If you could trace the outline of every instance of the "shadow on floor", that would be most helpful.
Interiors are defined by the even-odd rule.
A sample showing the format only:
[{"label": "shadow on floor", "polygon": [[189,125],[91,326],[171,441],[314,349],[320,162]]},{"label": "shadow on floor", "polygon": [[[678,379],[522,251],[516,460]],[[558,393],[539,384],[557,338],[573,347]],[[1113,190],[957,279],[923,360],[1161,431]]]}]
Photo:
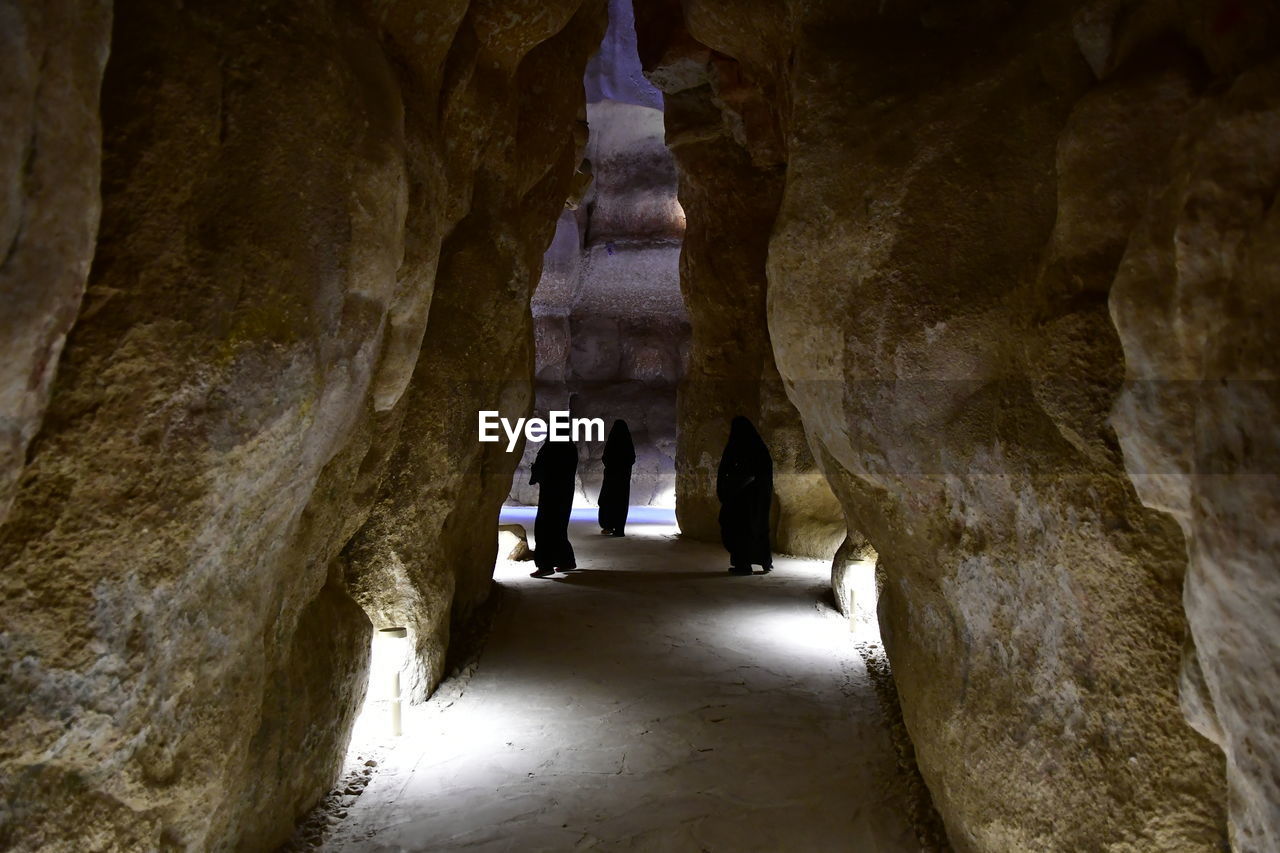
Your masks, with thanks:
[{"label": "shadow on floor", "polygon": [[725,570],[689,571],[637,570],[614,569],[578,569],[565,576],[553,578],[562,583],[590,585],[600,585],[608,583],[610,579],[625,581],[642,579],[665,581],[715,579],[726,579],[735,577]]}]

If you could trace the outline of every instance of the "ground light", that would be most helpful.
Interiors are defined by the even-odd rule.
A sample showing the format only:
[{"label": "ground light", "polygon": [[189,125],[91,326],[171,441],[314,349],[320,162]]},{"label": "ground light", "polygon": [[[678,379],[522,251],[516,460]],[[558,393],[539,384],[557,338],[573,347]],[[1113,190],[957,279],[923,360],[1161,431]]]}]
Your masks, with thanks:
[{"label": "ground light", "polygon": [[858,561],[848,565],[843,576],[844,597],[848,604],[849,629],[854,635],[856,641],[869,641],[878,642],[880,638],[877,613],[877,592],[875,582],[875,561]]},{"label": "ground light", "polygon": [[403,734],[401,689],[401,677],[408,650],[406,627],[390,627],[381,629],[374,635],[370,675],[371,683],[380,685],[383,692],[382,702],[387,706],[386,718],[389,734],[397,738]]},{"label": "ground light", "polygon": [[[795,607],[794,592],[776,600],[767,596],[750,604],[730,598],[720,606],[689,613],[688,631],[711,644],[740,651],[748,664],[801,677],[825,670],[848,642],[880,641],[875,613],[874,562],[852,563],[842,579],[852,605],[845,617],[822,601],[820,591],[830,578],[830,561],[777,555],[775,574],[731,582],[770,585],[776,580],[803,580],[812,597],[807,606]],[[457,785],[470,781],[466,758],[489,749],[501,751],[500,733],[522,728],[527,707],[480,704],[465,715],[442,715],[463,687],[446,681],[432,703],[403,706],[398,681],[413,650],[404,627],[374,632],[369,697],[352,736],[350,763],[374,755],[381,761],[406,749],[413,753],[429,752],[442,762],[448,756],[458,757]],[[718,580],[725,556],[717,543],[687,542],[675,545],[679,531],[672,508],[632,506],[628,514],[627,536],[635,545],[610,539],[623,555],[639,549],[655,558],[643,569],[585,565],[580,572],[559,579],[558,583],[591,585],[610,582],[604,575],[636,576],[636,592],[646,587],[642,576],[662,575],[669,547],[697,552],[696,565]],[[517,595],[544,591],[548,581],[529,579],[530,563],[509,562],[499,553],[494,579]],[[504,689],[527,696],[536,705],[546,693],[558,693],[558,675],[516,672],[504,673]],[[572,511],[571,539],[584,558],[599,537],[595,507],[579,506]],[[500,523],[523,525],[533,541],[534,506],[503,506]],[[575,703],[606,703],[590,681],[576,685]],[[689,575],[688,567],[670,567],[678,575]],[[574,738],[571,730],[565,730],[566,743]],[[815,609],[827,618],[815,618]]]},{"label": "ground light", "polygon": [[[631,506],[628,512],[626,535],[645,538],[671,537],[680,534],[673,508],[650,506]],[[520,524],[524,526],[533,547],[533,525],[536,515],[536,506],[504,506],[501,511],[500,524]],[[572,523],[595,522],[599,508],[583,504],[574,506],[571,516]]]},{"label": "ground light", "polygon": [[[503,849],[796,850],[839,849],[897,851],[919,848],[899,819],[908,809],[895,803],[897,759],[848,620],[827,603],[831,561],[778,556],[772,574],[731,578],[721,545],[654,533],[676,529],[671,511],[632,507],[625,540],[601,535],[590,507],[576,510],[570,532],[580,569],[549,579],[530,578],[530,564],[499,559],[494,576],[503,589],[503,604],[475,673],[444,683],[429,702],[405,707],[405,737],[371,742],[353,743],[352,768],[376,760],[372,781],[334,831],[333,849]],[[532,527],[533,507],[504,509],[503,521]]]}]

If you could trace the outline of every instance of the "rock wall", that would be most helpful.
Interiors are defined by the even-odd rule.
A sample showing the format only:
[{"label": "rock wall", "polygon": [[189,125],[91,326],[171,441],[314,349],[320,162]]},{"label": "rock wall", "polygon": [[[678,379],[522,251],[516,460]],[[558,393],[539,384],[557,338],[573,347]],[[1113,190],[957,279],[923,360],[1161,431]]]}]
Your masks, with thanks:
[{"label": "rock wall", "polygon": [[[43,850],[273,848],[333,781],[365,683],[370,623],[353,592],[377,619],[410,622],[423,652],[422,685],[437,679],[454,597],[463,613],[486,593],[506,460],[487,458],[473,442],[476,408],[528,411],[532,348],[526,303],[581,146],[581,71],[604,30],[603,2],[450,1],[424,10],[422,3],[141,3],[117,7],[103,89],[102,219],[87,288],[0,538],[0,799],[0,847]],[[6,478],[32,434],[61,334],[69,324],[89,255],[95,206],[94,70],[105,55],[106,10],[9,3],[0,7],[21,84],[3,100],[24,121],[4,126],[0,158],[10,176],[17,150],[28,180],[5,197],[3,223],[12,244],[0,282],[32,318],[1,327],[3,346],[36,367],[3,377]],[[394,521],[418,527],[380,550],[371,542]],[[408,581],[384,571],[394,561]],[[436,510],[459,494],[454,512]]]},{"label": "rock wall", "polygon": [[521,60],[514,87],[501,100],[481,92],[494,123],[473,180],[471,210],[444,240],[426,335],[416,372],[404,397],[402,435],[368,521],[346,548],[346,578],[378,628],[406,624],[418,652],[418,668],[407,685],[414,702],[423,700],[443,677],[451,627],[466,621],[488,595],[496,556],[496,517],[510,489],[519,453],[507,453],[505,445],[477,442],[477,411],[495,410],[512,419],[527,415],[534,401],[531,380],[534,356],[530,299],[541,274],[541,261],[586,144],[581,73],[590,48],[598,41],[604,20],[599,4],[588,3]]},{"label": "rock wall", "polygon": [[0,78],[6,82],[0,98],[0,180],[4,190],[0,198],[0,336],[0,523],[10,508],[29,443],[39,428],[65,339],[78,311],[89,270],[100,210],[99,184],[101,153],[99,93],[110,35],[111,3],[62,0],[40,3],[6,0],[0,4]]},{"label": "rock wall", "polygon": [[1127,382],[1114,416],[1129,474],[1145,504],[1170,513],[1183,528],[1190,560],[1183,599],[1191,631],[1183,663],[1182,702],[1189,721],[1226,752],[1234,848],[1243,851],[1280,850],[1280,668],[1280,570],[1280,390],[1276,382],[1280,368],[1280,217],[1274,201],[1280,188],[1280,63],[1273,57],[1244,70],[1210,97],[1201,98],[1175,133],[1168,178],[1143,208],[1140,224],[1125,250],[1111,295],[1111,310],[1124,348]]},{"label": "rock wall", "polygon": [[[666,140],[679,166],[679,198],[689,220],[681,257],[681,287],[694,330],[688,370],[680,388],[678,408],[679,433],[676,472],[677,517],[683,534],[712,542],[719,539],[716,472],[732,418],[741,413],[753,421],[770,447],[775,467],[774,547],[781,552],[830,558],[844,537],[846,526],[841,508],[813,460],[797,412],[787,398],[775,364],[765,317],[767,235],[777,214],[784,184],[784,164],[778,147],[761,144],[748,148],[741,128],[725,121],[721,109],[726,100],[751,95],[745,87],[720,87],[717,61],[707,47],[686,38],[666,46],[663,66],[650,74],[667,95]],[[639,16],[642,28],[664,18],[651,6]],[[758,94],[746,113],[768,114],[768,109]]]},{"label": "rock wall", "polygon": [[[1187,617],[1182,606],[1186,545],[1174,519],[1143,504],[1182,512],[1193,559],[1186,600],[1204,687],[1191,703],[1226,702],[1216,716],[1232,767],[1231,839],[1240,851],[1272,847],[1275,708],[1243,685],[1270,678],[1271,647],[1256,637],[1275,621],[1269,524],[1238,509],[1275,504],[1273,400],[1266,382],[1200,383],[1189,401],[1178,383],[1139,383],[1122,397],[1126,365],[1135,379],[1205,377],[1271,379],[1274,301],[1273,141],[1275,13],[1256,4],[1057,4],[1021,11],[985,4],[873,6],[832,2],[755,5],[691,1],[642,3],[638,16],[642,55],[668,93],[705,85],[739,164],[782,165],[777,217],[761,214],[750,238],[767,243],[767,328],[779,373],[853,531],[865,534],[879,555],[881,625],[922,771],[958,850],[1216,850],[1228,836],[1222,755],[1186,724],[1177,695]],[[1186,462],[1199,452],[1251,480],[1199,475]],[[717,167],[680,159],[689,181],[719,181]],[[1197,447],[1193,425],[1210,419],[1209,447]],[[688,202],[689,230],[715,228]],[[1124,452],[1108,417],[1121,400]],[[1135,487],[1134,472],[1172,472]],[[1214,341],[1209,329],[1237,332]]]}]

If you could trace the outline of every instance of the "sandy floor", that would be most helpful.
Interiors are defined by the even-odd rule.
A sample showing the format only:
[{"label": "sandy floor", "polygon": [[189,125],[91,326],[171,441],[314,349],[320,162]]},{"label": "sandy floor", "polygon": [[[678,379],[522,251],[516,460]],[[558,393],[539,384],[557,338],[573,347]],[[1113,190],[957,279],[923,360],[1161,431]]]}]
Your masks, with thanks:
[{"label": "sandy floor", "polygon": [[420,709],[406,718],[406,731],[331,835],[325,849],[365,851],[440,850],[519,851],[904,851],[918,849],[906,820],[906,793],[875,695],[845,620],[818,603],[828,569],[820,562],[781,559],[771,576],[732,577],[721,549],[674,538],[669,513],[648,512],[649,523],[633,523],[625,540],[601,536],[592,522],[575,520],[572,532],[580,571],[548,581],[529,578],[530,563],[499,563],[497,577],[507,592],[478,669],[461,696]]}]

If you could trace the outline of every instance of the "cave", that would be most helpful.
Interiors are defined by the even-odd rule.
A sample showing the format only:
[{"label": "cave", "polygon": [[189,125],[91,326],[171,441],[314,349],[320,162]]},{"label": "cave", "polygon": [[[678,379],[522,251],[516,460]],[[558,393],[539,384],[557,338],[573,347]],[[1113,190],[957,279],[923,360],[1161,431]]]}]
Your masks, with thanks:
[{"label": "cave", "polygon": [[[0,15],[0,738],[0,849],[17,851],[644,850],[1062,851],[1280,851],[1280,7],[1261,0],[850,3],[833,0],[3,0]],[[538,454],[557,439],[484,440],[483,417],[627,421],[635,444],[625,536],[601,536],[606,444],[590,432],[575,442],[562,505],[571,551],[548,572],[550,497]],[[768,451],[769,465],[737,480],[759,498],[749,525],[767,545],[743,578],[724,484],[740,417]]]}]

